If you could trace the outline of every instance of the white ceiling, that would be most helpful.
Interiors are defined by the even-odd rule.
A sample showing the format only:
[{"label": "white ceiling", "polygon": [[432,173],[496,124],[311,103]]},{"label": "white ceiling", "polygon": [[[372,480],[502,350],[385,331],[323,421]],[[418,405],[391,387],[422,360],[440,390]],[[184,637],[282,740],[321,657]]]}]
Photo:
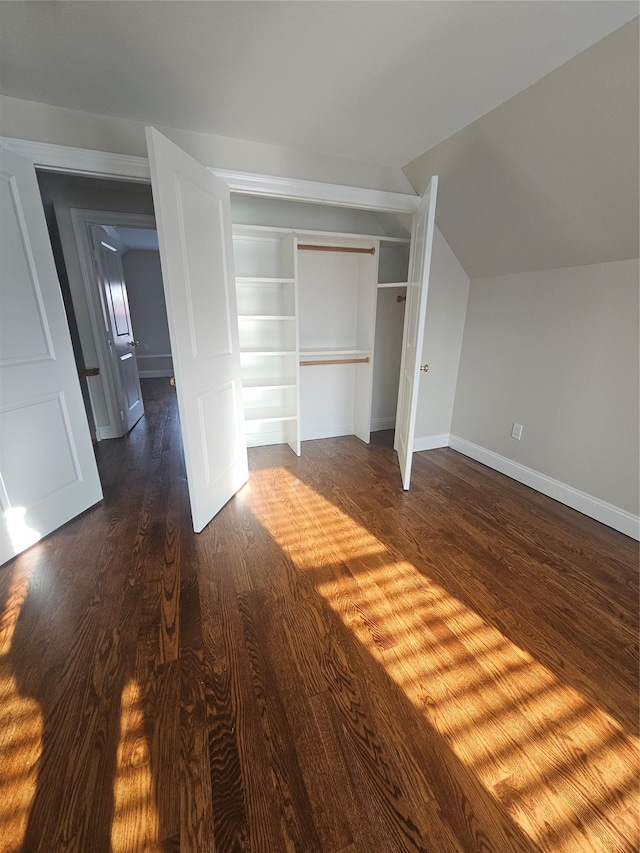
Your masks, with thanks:
[{"label": "white ceiling", "polygon": [[189,2],[0,2],[0,90],[8,96],[136,120],[399,166],[404,165],[530,85],[638,14],[638,2],[539,0],[384,2]]}]

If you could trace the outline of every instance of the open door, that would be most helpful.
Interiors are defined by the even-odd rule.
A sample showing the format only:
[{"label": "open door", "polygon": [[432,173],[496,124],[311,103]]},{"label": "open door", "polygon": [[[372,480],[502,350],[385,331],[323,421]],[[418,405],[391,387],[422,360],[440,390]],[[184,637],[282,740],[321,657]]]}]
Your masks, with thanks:
[{"label": "open door", "polygon": [[224,183],[153,128],[146,129],[160,252],[191,508],[194,530],[199,533],[248,478],[246,443],[244,439],[240,364],[229,190]]},{"label": "open door", "polygon": [[67,321],[33,164],[0,148],[0,510],[0,563],[3,563],[102,499],[102,492],[78,378]]},{"label": "open door", "polygon": [[135,350],[137,343],[132,325],[120,251],[103,226],[92,226],[90,230],[98,267],[99,284],[108,330],[108,342],[111,355],[118,398],[122,434],[127,434],[144,414],[144,408]]},{"label": "open door", "polygon": [[404,490],[409,489],[413,450],[420,371],[420,361],[423,347],[428,288],[435,223],[435,213],[438,177],[434,176],[430,181],[414,219],[410,255],[399,391],[394,446],[398,454]]}]

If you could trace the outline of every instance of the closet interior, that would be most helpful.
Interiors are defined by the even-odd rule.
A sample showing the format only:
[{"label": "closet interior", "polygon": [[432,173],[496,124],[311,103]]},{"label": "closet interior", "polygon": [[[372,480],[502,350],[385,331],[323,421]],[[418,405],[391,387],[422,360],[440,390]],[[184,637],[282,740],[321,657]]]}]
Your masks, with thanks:
[{"label": "closet interior", "polygon": [[[371,431],[394,427],[399,376],[411,226],[407,218],[309,205],[241,197],[234,200],[234,254],[246,438],[248,446],[285,443],[299,456],[303,440],[353,434],[368,443]],[[339,230],[321,229],[337,223]]]}]

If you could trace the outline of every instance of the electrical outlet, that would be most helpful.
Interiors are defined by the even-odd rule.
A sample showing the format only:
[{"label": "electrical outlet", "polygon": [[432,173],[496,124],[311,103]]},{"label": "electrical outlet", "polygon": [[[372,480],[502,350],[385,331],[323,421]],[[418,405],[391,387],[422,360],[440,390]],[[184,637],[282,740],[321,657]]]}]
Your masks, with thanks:
[{"label": "electrical outlet", "polygon": [[523,424],[513,423],[512,431],[511,433],[511,437],[517,440],[521,439],[523,428]]},{"label": "electrical outlet", "polygon": [[150,344],[146,343],[144,345],[144,350],[147,351],[149,350],[149,345]]}]

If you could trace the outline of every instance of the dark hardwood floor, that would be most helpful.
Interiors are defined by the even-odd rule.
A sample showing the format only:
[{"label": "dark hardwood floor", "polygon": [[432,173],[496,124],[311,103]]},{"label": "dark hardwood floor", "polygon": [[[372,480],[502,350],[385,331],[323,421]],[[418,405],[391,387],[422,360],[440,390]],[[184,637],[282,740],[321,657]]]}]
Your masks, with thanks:
[{"label": "dark hardwood floor", "polygon": [[129,851],[391,853],[398,851],[554,851],[636,851],[638,843],[638,544],[446,448],[416,455],[411,492],[402,491],[389,433],[376,434],[369,447],[352,437],[304,443],[301,459],[283,446],[250,450],[251,480],[199,537],[192,533],[173,391],[164,379],[144,382],[147,414],[126,439],[101,443],[97,448],[105,500],[0,570],[0,843],[1,850],[93,853]]}]

